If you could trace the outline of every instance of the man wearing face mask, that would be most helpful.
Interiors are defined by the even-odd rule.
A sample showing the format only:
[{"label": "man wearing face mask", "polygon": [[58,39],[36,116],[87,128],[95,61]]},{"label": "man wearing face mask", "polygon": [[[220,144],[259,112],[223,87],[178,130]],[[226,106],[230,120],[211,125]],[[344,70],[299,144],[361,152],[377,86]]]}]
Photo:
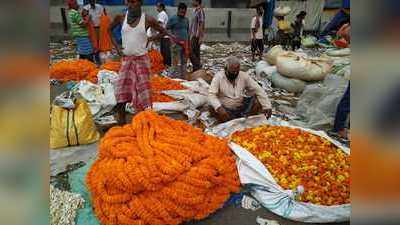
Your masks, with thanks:
[{"label": "man wearing face mask", "polygon": [[236,118],[263,113],[265,114],[267,118],[270,118],[272,113],[272,108],[270,100],[265,92],[247,73],[240,71],[240,60],[236,57],[232,56],[227,59],[225,70],[220,72],[215,75],[210,86],[208,100],[209,98],[209,103],[212,107],[211,114],[217,118],[221,122],[225,122]]}]

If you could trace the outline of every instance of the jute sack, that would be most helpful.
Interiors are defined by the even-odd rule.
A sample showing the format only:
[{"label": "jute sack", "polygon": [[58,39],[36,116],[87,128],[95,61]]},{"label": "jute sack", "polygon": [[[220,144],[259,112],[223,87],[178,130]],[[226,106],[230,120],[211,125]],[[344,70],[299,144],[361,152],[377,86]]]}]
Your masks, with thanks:
[{"label": "jute sack", "polygon": [[267,54],[265,60],[271,65],[276,65],[277,57],[278,55],[283,53],[285,52],[282,47],[281,45],[277,45],[275,46],[269,50]]},{"label": "jute sack", "polygon": [[288,52],[277,57],[277,69],[280,74],[285,76],[291,78],[297,79],[305,81],[319,81],[323,80],[330,71],[332,67],[332,60],[325,58],[319,57],[321,58],[306,58],[298,55],[292,52]]}]

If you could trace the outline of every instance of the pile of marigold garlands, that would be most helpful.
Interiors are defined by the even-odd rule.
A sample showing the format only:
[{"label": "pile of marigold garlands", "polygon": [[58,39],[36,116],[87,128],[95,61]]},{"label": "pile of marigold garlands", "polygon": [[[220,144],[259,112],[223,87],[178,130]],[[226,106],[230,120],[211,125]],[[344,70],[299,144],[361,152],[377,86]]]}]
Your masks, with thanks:
[{"label": "pile of marigold garlands", "polygon": [[227,146],[227,142],[216,137],[207,135],[186,123],[158,115],[152,111],[145,111],[138,114],[133,118],[132,123],[121,127],[115,127],[109,130],[101,141],[99,149],[99,156],[87,174],[86,181],[91,194],[95,214],[104,225],[119,224],[139,224],[148,225],[179,224],[184,221],[204,218],[222,206],[229,197],[231,192],[239,192],[239,182],[234,157]]},{"label": "pile of marigold garlands", "polygon": [[185,87],[181,85],[179,81],[177,81],[164,77],[156,75],[154,75],[153,77],[152,75],[150,82],[151,82],[152,98],[152,102],[171,102],[175,101],[175,99],[167,95],[161,93],[161,91],[170,90],[182,90],[186,89]]},{"label": "pile of marigold garlands", "polygon": [[89,80],[95,83],[97,82],[97,74],[98,70],[95,64],[87,60],[77,59],[79,60],[63,60],[56,63],[51,66],[50,71],[50,78],[64,81],[68,81],[72,80],[76,81],[85,80]]},{"label": "pile of marigold garlands", "polygon": [[337,205],[350,203],[350,158],[343,151],[327,140],[302,130],[288,127],[266,125],[258,127],[235,132],[232,136],[232,141],[238,144],[248,150],[262,162],[278,183],[282,188],[294,190],[298,186],[303,186],[305,191],[298,197],[297,201],[308,202],[321,205]]}]

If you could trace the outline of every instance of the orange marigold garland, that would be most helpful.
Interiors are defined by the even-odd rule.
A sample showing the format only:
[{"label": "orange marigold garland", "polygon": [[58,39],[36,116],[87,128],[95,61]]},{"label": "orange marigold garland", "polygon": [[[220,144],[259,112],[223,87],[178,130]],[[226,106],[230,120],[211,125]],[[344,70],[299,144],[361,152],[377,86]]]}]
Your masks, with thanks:
[{"label": "orange marigold garland", "polygon": [[151,64],[151,68],[150,70],[152,74],[158,74],[162,72],[165,68],[163,60],[163,58],[160,52],[154,49],[153,49],[148,52],[148,55],[150,59]]},{"label": "orange marigold garland", "polygon": [[85,80],[89,76],[92,71],[97,69],[96,65],[93,63],[87,60],[77,59],[79,60],[63,60],[56,63],[51,66],[50,71],[50,78],[65,81],[73,80],[76,81]]},{"label": "orange marigold garland", "polygon": [[249,151],[261,161],[267,168],[281,187],[285,189],[296,189],[297,186],[302,185],[306,191],[296,200],[322,205],[337,205],[350,203],[350,157],[336,146],[327,140],[302,130],[286,127],[265,125],[255,128],[247,129],[235,132],[232,136],[232,141],[240,145]]},{"label": "orange marigold garland", "polygon": [[109,61],[105,63],[101,66],[101,70],[102,69],[113,71],[117,73],[119,73],[120,68],[121,66],[121,62],[119,61]]},{"label": "orange marigold garland", "polygon": [[151,85],[152,95],[152,102],[171,102],[175,101],[175,99],[167,95],[160,93],[161,91],[168,90],[181,90],[186,89],[185,87],[181,85],[179,81],[177,81],[164,77],[156,75],[155,75],[151,77],[151,82],[150,80]]},{"label": "orange marigold garland", "polygon": [[165,224],[179,224],[190,219],[202,219],[222,206],[229,197],[230,193],[239,191],[239,181],[234,158],[227,145],[226,141],[202,133],[200,129],[195,128],[186,123],[158,115],[151,111],[144,111],[134,117],[131,124],[110,129],[101,141],[98,158],[88,173],[86,181],[92,197],[95,214],[103,224],[140,224],[144,225]]}]

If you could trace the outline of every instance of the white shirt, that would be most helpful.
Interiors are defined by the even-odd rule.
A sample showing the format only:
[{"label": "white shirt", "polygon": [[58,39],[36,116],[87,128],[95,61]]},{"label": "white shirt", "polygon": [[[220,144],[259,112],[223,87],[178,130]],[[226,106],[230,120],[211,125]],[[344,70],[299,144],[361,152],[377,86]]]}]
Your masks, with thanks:
[{"label": "white shirt", "polygon": [[164,11],[163,11],[159,13],[157,17],[158,22],[162,23],[162,27],[165,28],[166,28],[168,21],[169,18],[166,12]]},{"label": "white shirt", "polygon": [[127,12],[122,26],[122,41],[123,51],[124,55],[129,56],[142,56],[146,54],[147,54],[148,50],[147,50],[146,46],[148,39],[146,30],[145,26],[146,18],[145,13],[142,13],[140,20],[136,27],[131,27],[127,22],[127,17],[128,13]]},{"label": "white shirt", "polygon": [[[209,89],[209,93],[208,97],[209,103],[216,111],[221,105],[229,109],[236,109],[242,106],[244,98],[246,95],[250,96],[255,94],[261,105],[263,109],[271,109],[271,103],[266,93],[255,80],[252,79],[247,73],[240,71],[239,74],[234,83],[234,85],[228,80],[225,74],[225,70],[217,73],[214,77],[212,81]],[[245,92],[248,91],[248,93]]]},{"label": "white shirt", "polygon": [[[258,29],[255,34],[255,38],[258,39],[263,39],[263,33],[262,29],[263,21],[262,17],[259,17],[259,21],[260,27]],[[251,24],[251,29],[255,29],[256,27],[256,18],[258,17],[253,17]]]},{"label": "white shirt", "polygon": [[104,8],[103,6],[99,4],[95,4],[95,8],[93,10],[90,5],[90,4],[84,6],[84,9],[88,10],[92,20],[95,27],[99,27],[100,25],[100,18],[103,13]]},{"label": "white shirt", "polygon": [[[162,24],[162,27],[166,29],[167,24],[169,19],[168,14],[164,11],[163,11],[159,13],[157,17],[157,21]],[[164,38],[168,38],[167,34],[165,37],[164,35]]]}]

